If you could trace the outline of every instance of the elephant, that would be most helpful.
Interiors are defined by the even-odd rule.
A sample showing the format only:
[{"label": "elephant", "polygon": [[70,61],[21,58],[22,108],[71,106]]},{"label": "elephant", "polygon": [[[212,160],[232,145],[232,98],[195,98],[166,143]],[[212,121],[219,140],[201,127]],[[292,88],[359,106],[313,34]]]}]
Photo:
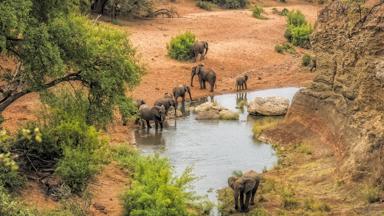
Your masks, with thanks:
[{"label": "elephant", "polygon": [[164,98],[161,98],[155,101],[154,106],[164,106],[165,108],[165,114],[168,115],[168,110],[169,112],[170,107],[174,107],[175,111],[175,117],[176,115],[176,110],[177,106],[176,106],[177,104],[173,98],[166,94],[165,96],[164,94]]},{"label": "elephant", "polygon": [[194,62],[196,62],[199,54],[201,55],[200,60],[205,59],[203,58],[207,55],[208,49],[208,42],[204,41],[197,41],[199,42],[195,42],[192,47],[192,51],[194,55]]},{"label": "elephant", "polygon": [[[240,211],[243,212],[248,212],[249,210],[249,203],[254,206],[254,201],[257,189],[258,189],[260,182],[260,178],[257,174],[256,172],[251,170],[245,173],[240,177],[238,177],[232,176],[228,178],[228,183],[229,187],[233,189],[234,193],[234,195],[235,209]],[[238,204],[239,200],[239,195],[240,197],[240,210]],[[244,194],[245,196],[245,202],[244,199]]]},{"label": "elephant", "polygon": [[182,99],[182,103],[184,107],[186,93],[190,94],[189,95],[190,101],[192,101],[191,92],[190,87],[186,85],[180,85],[177,87],[173,88],[173,96],[175,100],[176,106],[177,107],[178,102],[178,98],[181,97]]},{"label": "elephant", "polygon": [[145,105],[141,105],[139,109],[139,114],[140,120],[145,120],[147,125],[148,130],[150,127],[151,129],[150,122],[152,119],[155,123],[155,128],[158,129],[158,125],[160,125],[160,128],[163,129],[163,124],[165,120],[165,109],[164,105],[160,106],[156,106],[150,107],[148,105],[144,104]]},{"label": "elephant", "polygon": [[144,100],[142,99],[138,99],[133,102],[134,104],[137,108],[138,109],[139,109],[141,105],[146,104]]},{"label": "elephant", "polygon": [[247,89],[247,87],[248,75],[242,75],[244,76],[239,76],[236,80],[236,89],[237,91]]},{"label": "elephant", "polygon": [[197,75],[199,79],[200,87],[200,89],[206,89],[206,87],[205,83],[208,81],[211,87],[210,90],[212,93],[215,86],[216,80],[216,73],[211,69],[210,68],[206,69],[204,65],[205,64],[199,64],[198,66],[194,66],[192,69],[191,76],[191,87],[193,87],[193,79],[195,75]]}]

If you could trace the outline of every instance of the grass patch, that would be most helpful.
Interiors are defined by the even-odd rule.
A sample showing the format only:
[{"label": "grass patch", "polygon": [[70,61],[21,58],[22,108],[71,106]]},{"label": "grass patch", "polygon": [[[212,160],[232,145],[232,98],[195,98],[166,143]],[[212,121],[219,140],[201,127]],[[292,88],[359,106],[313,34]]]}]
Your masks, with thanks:
[{"label": "grass patch", "polygon": [[264,9],[260,6],[255,5],[252,10],[252,13],[253,17],[257,18],[258,19],[265,19],[267,18],[262,15],[264,13]]},{"label": "grass patch", "polygon": [[130,188],[125,191],[122,196],[123,206],[124,204],[125,215],[167,215],[171,216],[194,215],[204,215],[208,214],[212,205],[207,201],[203,200],[190,191],[192,182],[197,178],[192,175],[192,168],[187,168],[181,176],[177,177],[173,176],[173,171],[168,159],[159,157],[158,155],[148,156],[142,156],[137,151],[124,146],[118,146],[114,151],[114,157],[118,162],[120,166],[133,173],[133,180]]},{"label": "grass patch", "polygon": [[309,198],[304,200],[304,209],[308,211],[317,212],[330,212],[331,210],[330,206],[327,204],[323,202],[316,200],[313,199],[313,198]]},{"label": "grass patch", "polygon": [[169,44],[167,44],[168,55],[172,58],[181,61],[186,61],[192,59],[194,54],[193,55],[192,48],[193,44],[197,41],[196,36],[191,32],[186,32],[182,34],[172,38]]},{"label": "grass patch", "polygon": [[295,54],[296,53],[296,49],[295,48],[292,44],[288,43],[283,43],[285,44],[277,45],[275,47],[275,51],[282,54],[287,53],[291,54]]},{"label": "grass patch", "polygon": [[279,122],[280,122],[282,118],[280,117],[263,117],[258,119],[257,119],[253,126],[252,130],[255,138],[259,137],[262,133],[264,130],[276,127]]}]

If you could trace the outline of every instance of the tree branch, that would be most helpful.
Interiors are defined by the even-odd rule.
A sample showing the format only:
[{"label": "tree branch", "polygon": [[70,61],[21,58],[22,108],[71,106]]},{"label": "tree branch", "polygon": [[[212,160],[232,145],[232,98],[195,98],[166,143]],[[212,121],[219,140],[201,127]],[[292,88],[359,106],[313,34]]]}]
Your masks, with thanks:
[{"label": "tree branch", "polygon": [[[83,85],[85,85],[89,86],[89,83],[80,76],[81,71],[80,71],[76,73],[70,73],[65,76],[49,82],[45,84],[40,88],[43,89],[47,89],[52,87],[63,82],[74,81],[81,81]],[[8,106],[18,99],[22,97],[27,94],[38,90],[32,88],[28,88],[23,90],[19,92],[14,92],[8,95],[3,99],[1,100],[0,105],[0,113],[5,110]]]}]

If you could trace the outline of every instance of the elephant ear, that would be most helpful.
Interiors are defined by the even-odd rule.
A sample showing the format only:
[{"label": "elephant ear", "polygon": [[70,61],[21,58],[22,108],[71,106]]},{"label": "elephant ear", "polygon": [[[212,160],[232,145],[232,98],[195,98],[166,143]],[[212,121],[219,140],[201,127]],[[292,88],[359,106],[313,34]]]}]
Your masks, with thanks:
[{"label": "elephant ear", "polygon": [[238,178],[234,176],[232,176],[228,178],[228,186],[232,188],[234,191],[235,189],[235,182],[236,182]]}]

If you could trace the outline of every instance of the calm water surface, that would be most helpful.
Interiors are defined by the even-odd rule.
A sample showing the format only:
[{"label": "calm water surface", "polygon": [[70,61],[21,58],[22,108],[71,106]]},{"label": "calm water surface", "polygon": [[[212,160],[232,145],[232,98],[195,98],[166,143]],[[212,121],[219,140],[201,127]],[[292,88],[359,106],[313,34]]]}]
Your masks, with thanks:
[{"label": "calm water surface", "polygon": [[271,145],[259,142],[253,138],[252,127],[259,117],[249,116],[246,109],[242,111],[236,108],[237,103],[241,100],[246,100],[250,101],[257,96],[280,96],[285,97],[291,100],[299,88],[280,88],[240,93],[226,94],[204,99],[205,100],[213,100],[217,102],[221,105],[232,110],[241,112],[239,121],[229,121],[207,120],[201,121],[195,120],[195,115],[191,114],[176,120],[169,120],[169,126],[162,131],[155,132],[154,128],[148,131],[146,129],[135,131],[136,143],[143,153],[147,154],[154,153],[159,153],[163,156],[168,157],[174,167],[176,174],[180,175],[188,166],[192,166],[194,175],[200,178],[194,184],[194,190],[200,195],[207,195],[210,200],[216,202],[216,190],[226,186],[228,177],[236,170],[246,171],[251,169],[260,172],[264,169],[268,169],[274,166],[277,162],[277,158]]}]

